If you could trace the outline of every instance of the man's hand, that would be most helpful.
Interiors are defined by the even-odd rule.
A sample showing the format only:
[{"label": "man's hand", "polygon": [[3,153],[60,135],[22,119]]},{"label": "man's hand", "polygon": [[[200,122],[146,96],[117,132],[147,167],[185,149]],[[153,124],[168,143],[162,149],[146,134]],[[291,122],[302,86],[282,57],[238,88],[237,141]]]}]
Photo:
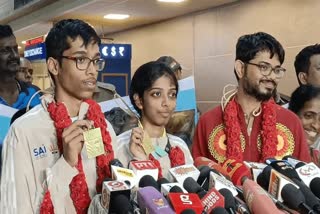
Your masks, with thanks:
[{"label": "man's hand", "polygon": [[83,132],[89,130],[92,126],[92,122],[88,120],[78,120],[68,127],[64,129],[62,135],[63,151],[63,155],[66,161],[73,167],[78,163],[78,155],[80,154],[83,147],[84,141]]},{"label": "man's hand", "polygon": [[133,127],[130,139],[129,147],[130,151],[133,155],[135,157],[139,159],[140,160],[146,160],[147,158],[146,154],[142,146],[143,138],[143,132],[142,128],[138,127],[134,128]]}]

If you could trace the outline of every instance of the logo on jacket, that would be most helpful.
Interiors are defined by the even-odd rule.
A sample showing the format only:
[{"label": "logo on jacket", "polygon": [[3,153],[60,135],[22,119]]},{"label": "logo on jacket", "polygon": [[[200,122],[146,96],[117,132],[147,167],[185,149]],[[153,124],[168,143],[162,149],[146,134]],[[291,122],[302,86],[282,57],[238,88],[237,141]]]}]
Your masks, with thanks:
[{"label": "logo on jacket", "polygon": [[36,159],[42,158],[47,156],[47,150],[45,146],[43,145],[39,147],[33,149],[33,154]]}]

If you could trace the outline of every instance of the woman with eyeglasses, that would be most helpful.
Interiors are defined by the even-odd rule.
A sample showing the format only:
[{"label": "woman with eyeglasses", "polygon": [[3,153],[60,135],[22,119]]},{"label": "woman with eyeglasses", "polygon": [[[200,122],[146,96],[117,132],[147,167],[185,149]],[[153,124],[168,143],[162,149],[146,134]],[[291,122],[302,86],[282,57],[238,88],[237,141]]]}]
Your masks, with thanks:
[{"label": "woman with eyeglasses", "polygon": [[320,88],[309,85],[301,85],[292,93],[291,98],[289,105],[289,109],[298,115],[302,123],[310,150],[312,159],[315,163],[319,164],[320,135]]},{"label": "woman with eyeglasses", "polygon": [[[159,169],[159,177],[163,177],[170,179],[168,170],[172,167],[187,164],[192,164],[193,160],[186,144],[182,139],[167,133],[165,128],[175,109],[178,90],[178,82],[173,72],[164,64],[157,62],[149,62],[139,67],[133,76],[130,89],[130,99],[134,108],[140,116],[139,127],[134,128],[118,136],[118,148],[114,150],[120,160],[126,167],[131,160],[151,160]],[[149,144],[149,149],[146,148]]]}]

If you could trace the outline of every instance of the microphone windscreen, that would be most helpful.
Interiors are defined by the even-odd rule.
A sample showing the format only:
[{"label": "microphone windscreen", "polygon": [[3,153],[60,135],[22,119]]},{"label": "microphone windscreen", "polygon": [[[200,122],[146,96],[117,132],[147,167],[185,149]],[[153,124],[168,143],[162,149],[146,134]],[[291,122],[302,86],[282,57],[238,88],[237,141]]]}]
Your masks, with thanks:
[{"label": "microphone windscreen", "polygon": [[111,169],[111,165],[120,167],[125,168],[121,162],[117,159],[112,159],[114,160],[111,160],[109,164],[109,165]]},{"label": "microphone windscreen", "polygon": [[181,214],[196,214],[196,212],[192,209],[186,209],[182,211]]},{"label": "microphone windscreen", "polygon": [[190,193],[197,193],[203,190],[201,187],[193,178],[189,177],[184,180],[183,185],[184,189]]},{"label": "microphone windscreen", "polygon": [[300,162],[295,165],[295,169],[299,168],[307,164],[303,162]]},{"label": "microphone windscreen", "polygon": [[112,205],[114,213],[119,214],[126,214],[130,213],[133,209],[130,203],[128,198],[124,195],[121,194],[117,195],[116,195],[112,202]]},{"label": "microphone windscreen", "polygon": [[301,180],[298,174],[294,168],[288,163],[285,161],[279,161],[275,160],[277,161],[271,161],[270,166],[283,175],[284,175],[291,179],[295,178],[296,179],[300,181],[302,181]]},{"label": "microphone windscreen", "polygon": [[183,193],[183,191],[180,187],[175,185],[176,186],[170,187],[172,188],[168,191],[171,193]]},{"label": "microphone windscreen", "polygon": [[320,197],[320,178],[318,177],[314,178],[310,183],[310,188],[314,195],[316,195],[319,199]]},{"label": "microphone windscreen", "polygon": [[170,183],[170,181],[164,177],[160,178],[159,178],[157,182],[160,187],[161,187],[162,184]]},{"label": "microphone windscreen", "polygon": [[298,211],[300,204],[305,203],[305,199],[303,195],[300,190],[293,185],[291,184],[286,184],[281,191],[281,194],[282,198],[289,208],[291,208]]},{"label": "microphone windscreen", "polygon": [[210,213],[211,214],[229,214],[227,210],[225,208],[219,207],[217,207],[213,209]]},{"label": "microphone windscreen", "polygon": [[197,157],[194,161],[194,165],[197,167],[203,166],[207,166],[218,171],[226,177],[229,178],[228,173],[217,163],[205,157]]},{"label": "microphone windscreen", "polygon": [[226,209],[230,209],[234,210],[236,209],[236,205],[235,198],[233,196],[232,192],[229,190],[225,188],[221,189],[218,191],[223,195],[225,202],[224,206]]},{"label": "microphone windscreen", "polygon": [[257,182],[263,189],[268,190],[270,177],[272,168],[271,166],[266,166],[263,170],[258,176],[257,178]]},{"label": "microphone windscreen", "polygon": [[159,186],[157,182],[153,177],[149,175],[146,175],[142,177],[139,182],[139,187],[141,188],[151,186],[158,190],[159,192],[160,190]]},{"label": "microphone windscreen", "polygon": [[242,185],[243,179],[247,177],[250,178],[251,178],[251,173],[250,171],[243,162],[238,161],[231,159],[227,159],[223,164],[222,162],[222,167],[228,174],[232,181],[234,185]]}]

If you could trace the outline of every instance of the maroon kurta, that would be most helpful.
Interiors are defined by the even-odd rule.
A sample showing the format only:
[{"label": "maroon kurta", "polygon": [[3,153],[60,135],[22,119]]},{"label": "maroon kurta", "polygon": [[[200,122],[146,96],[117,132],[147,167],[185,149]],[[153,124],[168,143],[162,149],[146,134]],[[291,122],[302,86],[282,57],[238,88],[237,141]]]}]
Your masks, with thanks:
[{"label": "maroon kurta", "polygon": [[[207,112],[201,116],[194,135],[192,153],[194,159],[200,156],[206,157],[214,160],[218,162],[223,162],[226,158],[226,137],[224,129],[222,108],[219,106]],[[308,147],[304,133],[300,120],[294,113],[280,106],[275,104],[276,112],[276,124],[278,144],[277,147],[277,154],[275,158],[281,158],[287,155],[291,155],[303,161],[310,162],[311,158],[309,152]],[[263,112],[258,116],[254,118],[251,134],[249,137],[247,131],[247,126],[245,122],[244,114],[239,104],[237,104],[238,108],[238,117],[241,128],[241,133],[240,138],[244,161],[260,162],[261,156],[261,149],[262,137],[261,133],[262,125],[262,116]]]}]

